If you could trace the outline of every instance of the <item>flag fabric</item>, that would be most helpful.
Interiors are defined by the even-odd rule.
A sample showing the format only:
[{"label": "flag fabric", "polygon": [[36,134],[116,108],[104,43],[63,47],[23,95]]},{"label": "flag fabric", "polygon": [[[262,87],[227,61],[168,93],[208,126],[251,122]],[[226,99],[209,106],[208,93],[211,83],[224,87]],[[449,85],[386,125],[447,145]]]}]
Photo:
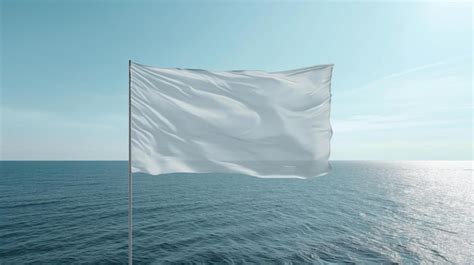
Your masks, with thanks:
[{"label": "flag fabric", "polygon": [[326,174],[331,168],[328,162],[332,132],[330,123],[331,81],[333,65],[321,65],[281,72],[249,71],[212,71],[192,69],[179,69],[157,68],[131,63],[131,157],[132,173],[140,172],[154,175],[179,172],[194,173],[235,173],[261,177],[307,178]]}]

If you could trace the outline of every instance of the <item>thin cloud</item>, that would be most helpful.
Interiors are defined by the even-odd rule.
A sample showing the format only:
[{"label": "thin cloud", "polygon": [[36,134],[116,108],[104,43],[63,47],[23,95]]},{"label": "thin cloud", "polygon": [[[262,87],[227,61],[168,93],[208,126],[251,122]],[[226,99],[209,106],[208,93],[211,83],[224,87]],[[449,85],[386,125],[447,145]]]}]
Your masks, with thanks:
[{"label": "thin cloud", "polygon": [[452,58],[447,60],[441,61],[436,62],[418,66],[401,71],[389,74],[369,82],[366,84],[360,87],[348,90],[343,90],[342,96],[351,96],[362,93],[366,92],[373,89],[383,89],[386,83],[393,83],[410,76],[425,75],[427,70],[452,69],[468,62],[472,68],[472,58],[471,54],[466,56],[461,56]]},{"label": "thin cloud", "polygon": [[360,131],[380,131],[398,129],[416,128],[462,124],[469,123],[469,119],[462,119],[462,118],[446,120],[440,119],[432,120],[422,117],[412,117],[392,115],[356,115],[348,119],[332,120],[333,129],[335,133],[340,133]]},{"label": "thin cloud", "polygon": [[123,115],[121,115],[110,113],[104,113],[90,117],[85,120],[83,118],[75,120],[61,113],[41,110],[12,108],[7,106],[1,106],[0,111],[2,119],[2,130],[4,130],[13,123],[42,123],[53,124],[56,126],[67,128],[72,128],[88,130],[99,129],[116,129],[124,126],[119,126],[127,120]]}]

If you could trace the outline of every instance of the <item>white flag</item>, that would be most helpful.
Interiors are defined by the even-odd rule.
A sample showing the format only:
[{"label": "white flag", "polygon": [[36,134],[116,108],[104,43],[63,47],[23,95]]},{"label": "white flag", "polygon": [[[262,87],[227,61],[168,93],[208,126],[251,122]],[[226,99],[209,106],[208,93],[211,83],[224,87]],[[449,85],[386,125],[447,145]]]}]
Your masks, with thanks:
[{"label": "white flag", "polygon": [[332,132],[330,124],[331,78],[333,65],[321,65],[294,70],[279,72],[249,71],[212,71],[189,69],[173,69],[157,68],[131,63],[131,152],[132,172],[141,172],[155,175],[160,174],[181,172],[198,173],[237,173],[260,177],[273,177],[304,178],[326,174],[331,169],[328,162]]}]

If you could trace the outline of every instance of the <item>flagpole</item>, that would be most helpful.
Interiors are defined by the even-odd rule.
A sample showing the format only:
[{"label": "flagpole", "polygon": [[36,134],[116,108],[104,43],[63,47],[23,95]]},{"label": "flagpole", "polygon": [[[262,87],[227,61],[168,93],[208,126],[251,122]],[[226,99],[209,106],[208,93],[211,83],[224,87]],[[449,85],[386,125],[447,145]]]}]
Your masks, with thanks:
[{"label": "flagpole", "polygon": [[132,265],[132,183],[131,160],[131,60],[129,60],[129,66],[128,70],[129,78],[128,82],[129,88],[129,126],[128,131],[129,135],[128,144],[128,200],[128,254],[128,265]]}]

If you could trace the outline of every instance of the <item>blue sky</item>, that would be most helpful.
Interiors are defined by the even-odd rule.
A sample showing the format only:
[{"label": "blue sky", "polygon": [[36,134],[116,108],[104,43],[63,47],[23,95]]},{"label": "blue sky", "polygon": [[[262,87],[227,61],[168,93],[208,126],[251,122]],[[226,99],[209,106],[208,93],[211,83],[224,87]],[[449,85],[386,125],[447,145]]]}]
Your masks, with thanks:
[{"label": "blue sky", "polygon": [[472,87],[472,3],[414,2],[297,2],[245,1],[222,2],[174,1],[7,1],[1,1],[1,110],[0,159],[26,160],[127,160],[128,151],[128,59],[150,65],[166,67],[203,68],[214,70],[248,69],[283,70],[319,64],[334,63],[332,121],[334,130],[331,159],[386,159],[391,160],[472,159],[473,94]]}]

